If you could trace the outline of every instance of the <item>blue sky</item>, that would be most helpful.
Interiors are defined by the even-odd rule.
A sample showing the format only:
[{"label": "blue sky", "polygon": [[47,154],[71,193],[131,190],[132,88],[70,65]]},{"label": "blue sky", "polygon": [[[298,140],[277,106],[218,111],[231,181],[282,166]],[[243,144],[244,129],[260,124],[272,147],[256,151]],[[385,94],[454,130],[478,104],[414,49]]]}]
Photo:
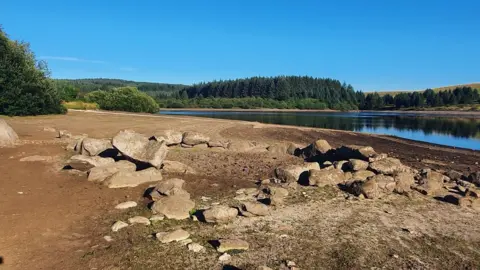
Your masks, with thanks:
[{"label": "blue sky", "polygon": [[262,0],[225,1],[156,1],[150,0],[86,1],[26,1],[3,1],[0,8],[0,23],[11,38],[28,41],[38,58],[47,60],[54,78],[87,78],[98,77],[188,84],[203,81],[254,76],[295,75],[308,75],[318,77],[329,77],[350,83],[358,90],[408,90],[480,81],[480,1],[382,0],[310,1]]}]

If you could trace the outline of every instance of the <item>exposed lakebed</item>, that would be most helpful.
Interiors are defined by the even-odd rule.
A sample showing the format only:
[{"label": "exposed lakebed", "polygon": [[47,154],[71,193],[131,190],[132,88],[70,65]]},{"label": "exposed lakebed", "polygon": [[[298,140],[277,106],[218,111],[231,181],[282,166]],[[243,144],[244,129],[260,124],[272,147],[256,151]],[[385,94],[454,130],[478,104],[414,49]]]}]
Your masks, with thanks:
[{"label": "exposed lakebed", "polygon": [[471,117],[463,117],[443,115],[432,115],[421,113],[372,112],[291,112],[247,111],[213,111],[203,110],[199,111],[187,110],[162,110],[160,114],[193,116],[224,119],[229,119],[285,125],[303,126],[380,134],[394,135],[403,138],[450,146],[457,147],[480,150],[480,119]]}]

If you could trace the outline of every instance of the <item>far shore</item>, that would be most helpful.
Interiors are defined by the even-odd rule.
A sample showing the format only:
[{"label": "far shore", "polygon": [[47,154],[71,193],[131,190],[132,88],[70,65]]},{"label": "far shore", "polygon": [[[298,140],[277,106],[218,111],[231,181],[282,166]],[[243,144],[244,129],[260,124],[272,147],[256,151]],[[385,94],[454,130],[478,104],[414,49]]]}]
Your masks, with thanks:
[{"label": "far shore", "polygon": [[[341,112],[343,111],[327,109],[325,110],[303,109],[272,109],[268,108],[250,109],[242,109],[238,108],[226,109],[200,108],[162,108],[160,111],[200,111],[237,112],[312,112],[335,113]],[[381,110],[377,111],[371,110],[353,110],[345,112],[357,112],[380,113],[387,113],[410,114],[428,115],[445,116],[459,116],[475,118],[480,118],[480,111],[425,111],[413,110],[409,111],[399,110]]]}]

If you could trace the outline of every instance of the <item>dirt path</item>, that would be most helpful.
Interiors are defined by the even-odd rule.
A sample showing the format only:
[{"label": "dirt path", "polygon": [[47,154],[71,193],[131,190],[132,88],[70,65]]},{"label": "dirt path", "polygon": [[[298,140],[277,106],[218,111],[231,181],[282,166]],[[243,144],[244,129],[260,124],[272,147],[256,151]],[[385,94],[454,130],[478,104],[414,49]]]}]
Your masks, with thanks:
[{"label": "dirt path", "polygon": [[[44,127],[52,127],[58,130],[65,129],[75,134],[87,133],[90,137],[105,138],[112,137],[120,130],[128,128],[151,135],[157,130],[172,129],[184,131],[198,131],[219,139],[240,140],[274,143],[285,141],[306,144],[318,138],[324,138],[336,146],[344,144],[364,144],[373,146],[376,150],[398,157],[406,164],[419,168],[427,166],[443,170],[454,169],[465,172],[479,170],[480,152],[440,147],[383,136],[374,136],[350,132],[279,126],[247,122],[188,117],[139,115],[135,114],[96,112],[71,112],[67,115],[12,118],[6,120],[20,136],[20,144],[14,148],[0,148],[0,239],[0,255],[3,259],[5,269],[80,269],[113,266],[120,258],[111,258],[124,253],[124,259],[135,253],[128,250],[121,253],[102,255],[104,251],[96,253],[96,249],[104,243],[102,238],[109,230],[112,220],[107,218],[118,214],[112,207],[118,203],[127,200],[142,202],[141,196],[146,186],[123,190],[113,190],[85,181],[84,175],[74,175],[59,170],[69,155],[64,149],[65,144],[55,138],[55,133],[44,131]],[[250,154],[204,151],[188,151],[171,149],[168,159],[181,161],[201,172],[202,177],[189,177],[187,189],[197,199],[201,196],[210,196],[214,199],[232,195],[236,188],[253,186],[253,181],[271,176],[276,166],[298,162],[294,157],[277,157],[262,153]],[[459,218],[455,222],[470,226],[464,221],[475,217],[468,213],[460,213],[452,206],[448,206],[445,211]],[[56,157],[55,162],[19,162],[20,158],[33,155]],[[475,230],[462,236],[477,241],[479,233]],[[427,224],[436,231],[442,229],[433,222]],[[437,164],[422,164],[423,159],[434,160]],[[334,213],[334,206],[326,203],[325,208]],[[449,221],[443,217],[439,220],[438,213],[431,220]],[[367,217],[376,216],[374,209]],[[300,240],[307,236],[298,235]],[[414,215],[409,209],[408,215]],[[382,234],[389,230],[380,230]],[[112,259],[101,263],[106,258]],[[399,220],[388,221],[394,223]]]}]

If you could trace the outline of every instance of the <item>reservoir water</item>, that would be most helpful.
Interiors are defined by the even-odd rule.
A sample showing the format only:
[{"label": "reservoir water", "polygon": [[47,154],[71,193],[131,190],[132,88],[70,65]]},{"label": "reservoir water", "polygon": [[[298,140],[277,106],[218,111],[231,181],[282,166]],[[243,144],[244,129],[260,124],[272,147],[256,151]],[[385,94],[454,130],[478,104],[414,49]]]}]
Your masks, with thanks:
[{"label": "reservoir water", "polygon": [[480,118],[438,115],[433,115],[413,113],[378,112],[276,112],[244,111],[216,111],[162,110],[159,114],[178,115],[184,115],[202,117],[240,120],[285,125],[305,126],[321,128],[345,130],[370,133],[391,135],[403,138],[450,146],[471,149],[480,150]]}]

